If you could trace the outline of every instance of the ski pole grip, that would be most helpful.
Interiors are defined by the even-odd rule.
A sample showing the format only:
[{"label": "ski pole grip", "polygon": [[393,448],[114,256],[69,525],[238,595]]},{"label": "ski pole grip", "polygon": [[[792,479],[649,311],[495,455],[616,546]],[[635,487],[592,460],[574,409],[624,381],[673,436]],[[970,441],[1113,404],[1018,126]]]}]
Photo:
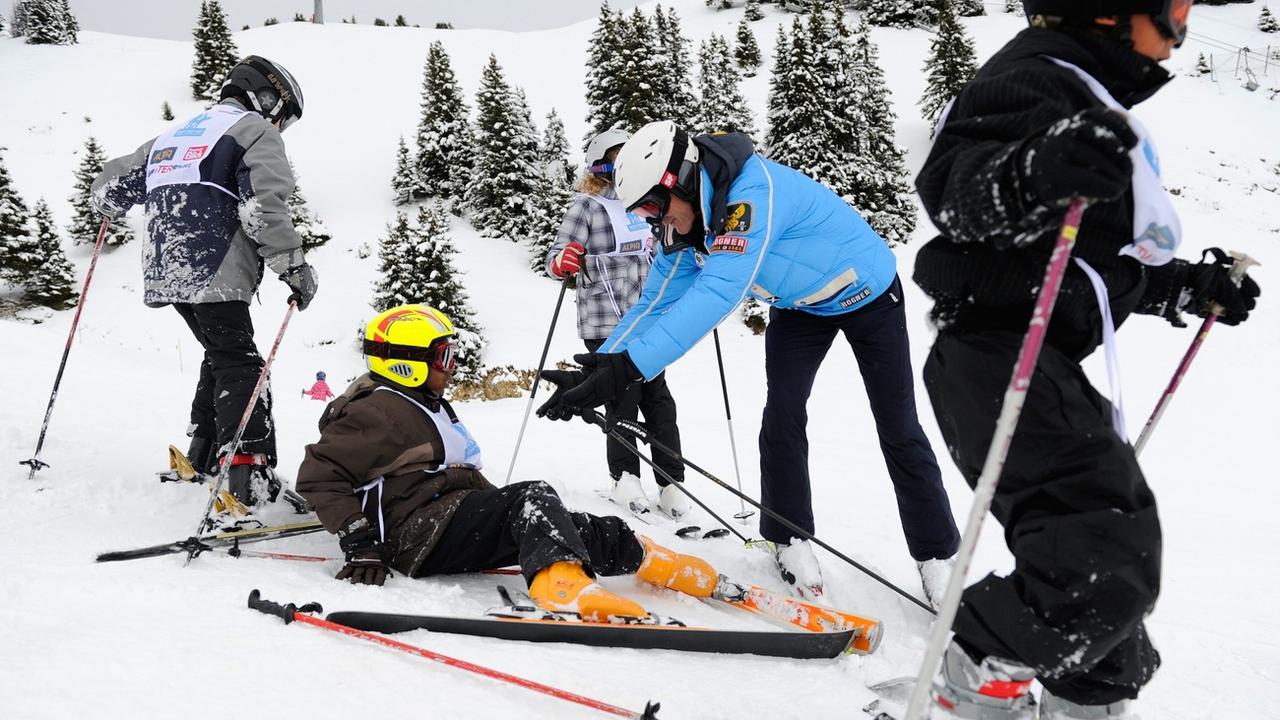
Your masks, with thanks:
[{"label": "ski pole grip", "polygon": [[300,609],[292,603],[283,606],[278,603],[263,599],[259,590],[254,588],[248,596],[248,608],[279,617],[287,624],[294,622],[296,612],[323,612],[322,607],[317,603],[308,603]]},{"label": "ski pole grip", "polygon": [[1235,285],[1239,286],[1250,267],[1259,265],[1261,263],[1245,253],[1235,251],[1231,251],[1227,254],[1233,259],[1233,265],[1230,274],[1230,278]]}]

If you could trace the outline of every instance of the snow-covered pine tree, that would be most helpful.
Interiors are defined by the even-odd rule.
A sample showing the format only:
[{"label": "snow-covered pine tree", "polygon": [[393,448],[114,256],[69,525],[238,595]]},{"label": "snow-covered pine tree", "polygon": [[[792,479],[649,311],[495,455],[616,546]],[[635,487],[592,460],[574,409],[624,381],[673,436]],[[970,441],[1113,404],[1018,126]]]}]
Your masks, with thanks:
[{"label": "snow-covered pine tree", "polygon": [[1206,75],[1211,73],[1212,69],[1204,53],[1199,53],[1197,62],[1194,70],[1194,74],[1199,75]]},{"label": "snow-covered pine tree", "polygon": [[216,101],[224,80],[238,61],[238,51],[231,37],[223,10],[218,0],[203,0],[197,25],[193,30],[195,50],[191,86],[194,99]]},{"label": "snow-covered pine tree", "polygon": [[14,186],[3,160],[0,154],[0,280],[15,285],[20,284],[31,269],[30,264],[31,260],[25,253],[28,234],[29,210]]},{"label": "snow-covered pine tree", "polygon": [[[698,100],[693,93],[693,83],[691,77],[690,42],[680,31],[681,21],[674,8],[663,9],[661,3],[655,7],[652,25],[654,36],[658,41],[662,57],[648,82],[654,86],[653,91],[657,105],[655,119],[672,119],[678,126],[688,128],[693,121]],[[642,30],[634,14],[632,18],[636,31]]]},{"label": "snow-covered pine tree", "polygon": [[933,0],[865,0],[863,12],[863,21],[872,25],[888,27],[913,28],[932,25],[936,18]]},{"label": "snow-covered pine tree", "polygon": [[162,104],[162,119],[166,121],[171,121],[175,119],[173,111],[170,105],[166,100]]},{"label": "snow-covered pine tree", "polygon": [[1280,24],[1270,10],[1268,6],[1264,6],[1261,11],[1257,25],[1259,30],[1265,33],[1273,33],[1280,32]]},{"label": "snow-covered pine tree", "polygon": [[75,271],[63,252],[49,205],[42,199],[37,202],[32,215],[31,233],[28,239],[28,246],[31,257],[30,270],[23,279],[26,299],[57,310],[75,306],[78,294],[74,287]]},{"label": "snow-covered pine tree", "polygon": [[572,201],[573,193],[571,186],[563,182],[563,178],[552,164],[544,167],[545,172],[540,179],[539,189],[535,194],[533,216],[529,224],[530,268],[537,274],[548,277],[545,260],[547,252],[555,240],[565,212]]},{"label": "snow-covered pine tree", "polygon": [[300,188],[300,184],[295,180],[294,188],[288,200],[291,221],[296,231],[302,239],[302,249],[308,252],[325,244],[330,240],[331,236],[320,218],[309,209],[307,202]]},{"label": "snow-covered pine tree", "polygon": [[[775,44],[774,64],[770,80],[767,104],[767,126],[765,141],[768,156],[777,162],[790,166],[819,180],[824,181],[809,164],[816,158],[836,152],[826,145],[824,121],[831,116],[824,112],[813,113],[823,99],[820,79],[813,72],[814,61],[803,19],[797,17],[792,20],[790,32],[781,24],[778,28]],[[847,162],[853,158],[841,155],[841,159]]]},{"label": "snow-covered pine tree", "polygon": [[495,56],[491,55],[482,74],[476,97],[476,120],[474,128],[475,158],[473,181],[467,187],[465,204],[472,223],[487,237],[522,238],[528,231],[526,224],[531,214],[531,201],[537,185],[537,138],[521,91],[514,91],[507,82]]},{"label": "snow-covered pine tree", "polygon": [[856,208],[890,246],[907,241],[916,224],[917,216],[913,190],[906,181],[905,152],[896,145],[894,125],[896,118],[891,105],[883,71],[879,66],[877,46],[870,39],[870,29],[864,20],[853,36],[854,61],[849,86],[859,89],[856,100],[861,109],[862,124],[858,168],[857,191],[844,199]]},{"label": "snow-covered pine tree", "polygon": [[764,17],[760,4],[760,0],[746,0],[744,11],[744,20],[751,22],[762,20]]},{"label": "snow-covered pine tree", "polygon": [[394,20],[394,27],[407,27],[408,25],[406,18],[403,14],[398,14]]},{"label": "snow-covered pine tree", "polygon": [[379,263],[378,278],[375,284],[372,305],[378,313],[401,304],[422,302],[419,296],[417,269],[414,265],[416,251],[408,218],[403,212],[397,211],[395,220],[387,226],[387,233],[379,242]]},{"label": "snow-covered pine tree", "polygon": [[[90,196],[90,190],[92,183],[102,172],[106,158],[105,153],[91,135],[85,142],[80,162],[74,173],[74,192],[68,199],[72,206],[72,220],[67,229],[73,243],[93,245],[96,241],[97,235],[103,218],[93,207]],[[103,246],[110,248],[121,247],[134,239],[131,227],[123,219],[110,224]]]},{"label": "snow-covered pine tree", "polygon": [[739,78],[726,40],[720,35],[713,33],[700,44],[699,59],[700,63],[699,88],[702,100],[697,106],[697,112],[692,127],[695,132],[741,132],[754,137],[755,131],[752,114],[739,88]]},{"label": "snow-covered pine tree", "polygon": [[573,184],[575,173],[574,166],[569,157],[569,147],[563,122],[554,107],[546,116],[546,125],[539,148],[539,155],[546,174],[552,178],[558,178],[557,182],[567,188]]},{"label": "snow-covered pine tree", "polygon": [[[595,130],[592,135],[612,127],[614,122],[621,121],[627,129],[633,131],[654,120],[677,119],[670,116],[674,103],[667,94],[673,86],[669,73],[674,62],[667,53],[670,47],[668,39],[657,38],[653,23],[637,6],[631,13],[619,16],[619,30],[609,67],[616,68],[616,116],[607,124]],[[680,116],[687,116],[689,111],[688,106],[680,111]]]},{"label": "snow-covered pine tree", "polygon": [[1004,12],[1018,16],[1024,15],[1024,9],[1022,4],[1022,0],[1005,0],[1004,5]]},{"label": "snow-covered pine tree", "polygon": [[3,14],[0,14],[0,37],[5,33],[6,27],[5,18]]},{"label": "snow-covered pine tree", "polygon": [[78,23],[72,14],[65,0],[25,0],[22,4],[24,15],[25,36],[27,44],[71,45],[77,42]]},{"label": "snow-covered pine tree", "polygon": [[468,119],[469,110],[461,88],[452,69],[450,59],[442,43],[436,40],[430,45],[424,68],[421,95],[421,115],[416,138],[416,164],[418,184],[414,192],[414,197],[434,197],[459,202],[465,194],[472,167],[472,137]]},{"label": "snow-covered pine tree", "polygon": [[16,0],[13,5],[9,32],[11,37],[15,38],[24,36],[26,34],[28,11],[27,4],[31,0]]},{"label": "snow-covered pine tree", "polygon": [[414,190],[419,186],[415,171],[413,159],[404,140],[404,136],[400,136],[398,146],[395,169],[391,184],[393,192],[394,204],[398,206],[409,205],[413,200]]},{"label": "snow-covered pine tree", "polygon": [[621,37],[620,26],[622,22],[621,13],[612,9],[606,0],[601,5],[596,28],[591,35],[588,47],[586,93],[588,133],[587,138],[593,137],[622,119],[621,80],[621,68],[616,50]]},{"label": "snow-covered pine tree", "polygon": [[982,0],[954,0],[953,5],[954,13],[960,17],[965,17],[982,16],[986,14],[984,4]]},{"label": "snow-covered pine tree", "polygon": [[69,0],[59,0],[58,6],[60,18],[63,26],[64,44],[74,44],[78,43],[78,39],[79,23],[72,12],[69,4]]},{"label": "snow-covered pine tree", "polygon": [[938,24],[924,68],[927,78],[926,87],[919,102],[924,120],[935,126],[942,110],[976,74],[978,67],[972,41],[957,18],[952,0],[941,0],[938,5]]},{"label": "snow-covered pine tree", "polygon": [[754,77],[761,64],[760,48],[745,18],[738,26],[736,34],[736,44],[734,50],[734,56],[738,66],[742,70],[744,77]]}]

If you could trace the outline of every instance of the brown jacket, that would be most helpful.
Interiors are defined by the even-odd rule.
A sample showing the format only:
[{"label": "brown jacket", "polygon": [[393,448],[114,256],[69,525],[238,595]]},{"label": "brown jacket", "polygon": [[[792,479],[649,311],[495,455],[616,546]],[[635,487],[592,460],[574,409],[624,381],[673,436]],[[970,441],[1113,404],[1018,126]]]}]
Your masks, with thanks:
[{"label": "brown jacket", "polygon": [[416,405],[395,392],[374,392],[380,383],[367,374],[360,377],[327,406],[319,422],[321,436],[318,442],[307,446],[297,477],[297,489],[316,509],[317,516],[328,531],[335,532],[361,513],[362,498],[356,489],[383,476],[382,494],[371,490],[363,512],[377,528],[379,520],[377,502],[381,501],[386,544],[392,549],[391,567],[411,577],[429,554],[464,497],[474,490],[494,488],[477,469],[450,467],[441,472],[427,473],[444,458],[444,446],[434,422]]}]

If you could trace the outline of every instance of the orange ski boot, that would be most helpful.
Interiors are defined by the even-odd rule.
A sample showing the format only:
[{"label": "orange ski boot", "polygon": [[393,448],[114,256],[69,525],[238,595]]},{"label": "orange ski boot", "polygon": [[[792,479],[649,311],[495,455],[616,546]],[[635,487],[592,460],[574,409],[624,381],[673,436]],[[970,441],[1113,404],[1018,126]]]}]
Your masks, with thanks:
[{"label": "orange ski boot", "polygon": [[587,622],[612,622],[616,617],[619,621],[636,620],[648,617],[649,613],[639,604],[606,590],[585,573],[580,563],[569,561],[559,561],[541,570],[535,576],[529,588],[529,596],[544,610],[555,612],[576,612]]},{"label": "orange ski boot", "polygon": [[714,568],[704,560],[695,556],[678,553],[657,544],[645,536],[639,536],[645,551],[645,558],[636,574],[641,579],[651,584],[672,589],[699,598],[705,598],[711,596],[717,585],[718,575]]}]

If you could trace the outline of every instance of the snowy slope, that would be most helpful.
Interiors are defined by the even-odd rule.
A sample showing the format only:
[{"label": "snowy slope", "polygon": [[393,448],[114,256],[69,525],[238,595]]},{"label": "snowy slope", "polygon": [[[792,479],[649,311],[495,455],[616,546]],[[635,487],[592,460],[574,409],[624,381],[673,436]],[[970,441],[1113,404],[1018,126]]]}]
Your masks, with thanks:
[{"label": "snowy slope", "polygon": [[[30,456],[72,313],[57,313],[40,323],[0,319],[0,624],[0,679],[0,717],[55,718],[93,709],[98,717],[173,717],[202,713],[325,717],[374,709],[381,715],[590,717],[569,705],[244,611],[244,597],[253,586],[279,602],[321,600],[327,608],[469,614],[495,603],[494,577],[395,580],[380,590],[329,581],[337,566],[204,556],[184,570],[174,557],[96,567],[94,553],[187,536],[204,505],[203,490],[155,483],[167,442],[181,443],[200,350],[174,312],[142,307],[137,246],[110,252],[99,264],[43,457],[54,465],[31,483],[15,462]],[[1182,76],[1139,110],[1161,143],[1167,184],[1178,189],[1189,258],[1210,244],[1241,249],[1262,260],[1263,306],[1245,327],[1215,329],[1143,459],[1162,506],[1165,535],[1164,592],[1149,627],[1166,663],[1138,705],[1145,718],[1273,718],[1280,693],[1280,625],[1272,612],[1280,587],[1274,571],[1272,509],[1280,504],[1277,463],[1280,339],[1274,270],[1280,221],[1280,106],[1220,71],[1218,81]],[[236,34],[238,48],[284,62],[306,87],[307,115],[286,137],[303,189],[336,238],[312,257],[321,277],[321,295],[291,323],[275,369],[282,471],[291,476],[323,406],[296,394],[321,369],[336,388],[364,367],[352,341],[366,318],[377,257],[357,258],[360,245],[374,247],[392,213],[389,185],[397,137],[415,129],[422,61],[429,41],[442,39],[469,96],[490,52],[526,91],[538,122],[555,106],[573,142],[585,133],[582,79],[591,21],[562,29],[524,33],[283,24]],[[829,555],[821,556],[833,603],[886,621],[887,638],[876,656],[812,662],[516,644],[418,632],[401,639],[630,707],[661,699],[665,717],[851,718],[870,695],[864,685],[915,671],[927,624],[921,613]],[[187,97],[190,44],[84,32],[74,48],[33,47],[0,38],[0,72],[8,101],[0,115],[0,137],[9,171],[29,203],[44,195],[65,225],[77,150],[91,132],[115,157],[161,130],[160,103],[168,99],[178,116],[198,109]],[[914,592],[917,584],[851,354],[837,347],[820,372],[810,406],[811,461],[819,536]],[[558,287],[528,272],[524,247],[479,236],[459,222],[454,233],[469,290],[490,342],[486,363],[535,365]],[[606,476],[600,433],[586,426],[532,420],[521,448],[516,479],[549,479],[575,507],[610,513],[596,494]],[[705,343],[669,370],[687,453],[726,480],[733,468],[711,347]],[[1136,433],[1194,333],[1136,317],[1120,336],[1131,431]],[[764,396],[762,342],[731,322],[722,331],[745,487],[758,496],[756,436]],[[916,116],[927,33],[878,29],[876,36],[900,116],[898,131],[914,171],[927,153],[928,128]],[[460,407],[484,448],[491,479],[502,482],[526,402],[524,398]],[[1267,37],[1250,30],[1258,6],[1196,9],[1193,28],[1236,45],[1265,46]],[[704,553],[722,572],[776,587],[767,557],[722,541],[692,545],[667,537],[681,549]],[[743,620],[621,579],[607,581],[654,608],[696,623],[731,625]],[[697,0],[676,1],[689,38],[732,31],[741,11],[714,13]],[[284,286],[268,280],[254,309],[260,347],[269,346],[284,313]],[[998,16],[966,20],[983,58],[994,52],[1022,21]],[[963,519],[971,495],[947,460],[921,387],[922,420],[938,451],[957,516]],[[929,348],[925,297],[907,283],[917,369]],[[989,526],[974,567],[999,571],[1010,565],[997,528]],[[566,305],[550,356],[565,359],[580,349]],[[738,509],[733,498],[691,474],[689,487],[726,515]],[[279,547],[336,556],[336,542],[316,536],[280,542]],[[755,35],[767,55],[782,14],[769,5]],[[743,84],[761,125],[769,73]],[[898,252],[904,276],[931,229],[924,227]],[[1199,49],[1193,38],[1170,65],[1189,71]],[[67,247],[83,274],[88,246]],[[1101,388],[1106,378],[1099,362],[1088,367]],[[1263,88],[1278,83],[1273,66]]]}]

